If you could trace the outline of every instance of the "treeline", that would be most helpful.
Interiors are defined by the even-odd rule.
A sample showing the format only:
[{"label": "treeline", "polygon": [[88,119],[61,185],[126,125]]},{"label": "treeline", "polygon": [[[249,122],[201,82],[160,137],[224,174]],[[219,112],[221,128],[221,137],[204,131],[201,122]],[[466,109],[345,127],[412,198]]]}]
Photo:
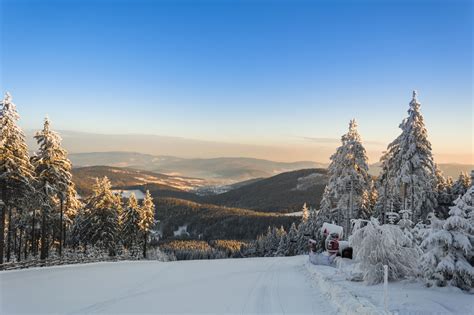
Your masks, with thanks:
[{"label": "treeline", "polygon": [[268,227],[266,232],[258,236],[256,240],[249,243],[243,249],[242,255],[246,257],[263,257],[286,256],[291,256],[304,254],[308,253],[308,243],[309,239],[316,239],[320,237],[318,225],[320,217],[318,217],[319,212],[312,208],[308,208],[305,203],[301,209],[302,215],[299,222],[293,222],[290,227],[285,229],[283,226],[278,227]]},{"label": "treeline", "polygon": [[140,251],[145,256],[154,223],[154,204],[149,192],[140,206],[133,195],[127,204],[123,204],[121,198],[112,193],[108,178],[97,179],[92,195],[84,200],[78,198],[74,184],[71,179],[71,163],[68,158],[66,150],[62,147],[60,136],[50,128],[50,121],[45,118],[43,130],[37,132],[35,138],[38,144],[38,148],[34,155],[30,157],[24,134],[17,124],[19,117],[10,94],[6,94],[0,105],[0,230],[0,265],[5,261],[28,259],[48,260],[53,250],[54,256],[63,257],[65,247],[68,252],[81,251],[88,253],[92,251],[105,251],[112,256],[120,255],[126,252],[137,256]]},{"label": "treeline", "polygon": [[255,240],[257,236],[265,232],[268,226],[282,226],[288,230],[292,223],[300,219],[297,217],[287,216],[280,214],[259,212],[245,209],[235,208],[205,204],[173,198],[156,198],[157,218],[160,222],[162,229],[163,237],[165,239],[174,237],[174,232],[181,226],[187,224],[187,230],[191,238],[205,240],[226,239]]},{"label": "treeline", "polygon": [[208,259],[239,258],[243,257],[243,249],[247,246],[246,242],[235,240],[215,240],[211,241],[187,240],[174,240],[170,241],[167,241],[160,244],[160,248],[171,257],[181,260]]}]

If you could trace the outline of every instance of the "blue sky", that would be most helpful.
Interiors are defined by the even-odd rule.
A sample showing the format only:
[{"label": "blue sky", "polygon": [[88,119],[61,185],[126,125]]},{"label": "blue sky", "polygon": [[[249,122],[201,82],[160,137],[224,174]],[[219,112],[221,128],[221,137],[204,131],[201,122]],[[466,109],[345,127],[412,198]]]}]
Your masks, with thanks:
[{"label": "blue sky", "polygon": [[49,1],[1,0],[1,70],[0,91],[11,91],[22,118],[21,125],[28,129],[41,127],[42,117],[48,114],[57,129],[117,134],[136,133],[167,135],[217,141],[259,144],[311,146],[321,138],[339,138],[346,130],[349,119],[357,117],[363,138],[382,148],[399,133],[398,125],[405,116],[413,87],[417,89],[434,151],[449,160],[465,162],[472,159],[473,143],[472,78],[472,3],[468,1],[229,1],[112,1]]}]

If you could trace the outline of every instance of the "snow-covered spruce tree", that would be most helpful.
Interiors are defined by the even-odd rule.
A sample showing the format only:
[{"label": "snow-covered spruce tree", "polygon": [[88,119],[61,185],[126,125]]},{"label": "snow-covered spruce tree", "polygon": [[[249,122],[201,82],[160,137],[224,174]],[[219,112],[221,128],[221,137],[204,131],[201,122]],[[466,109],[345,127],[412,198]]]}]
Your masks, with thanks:
[{"label": "snow-covered spruce tree", "polygon": [[409,245],[411,242],[400,228],[399,226],[390,224],[380,225],[377,219],[373,218],[368,223],[361,220],[355,220],[353,233],[348,240],[353,248],[355,260],[363,274],[363,279],[369,284],[376,284],[383,281],[383,265],[388,265],[389,273],[389,280],[398,280],[417,275],[417,264],[419,255],[417,250]]},{"label": "snow-covered spruce tree", "polygon": [[445,218],[448,216],[449,208],[454,200],[451,193],[451,188],[452,184],[448,184],[448,180],[444,176],[437,164],[435,164],[436,189],[437,201],[438,205],[436,209],[436,214],[440,217]]},{"label": "snow-covered spruce tree", "polygon": [[393,184],[393,179],[395,176],[395,165],[392,165],[394,161],[390,151],[384,151],[380,160],[382,169],[376,181],[375,185],[377,192],[377,198],[374,209],[374,216],[378,218],[382,224],[386,223],[387,213],[396,212],[400,209],[401,201],[398,191]]},{"label": "snow-covered spruce tree", "polygon": [[431,148],[431,144],[428,140],[427,131],[424,124],[424,120],[420,110],[420,104],[417,99],[417,95],[414,90],[408,113],[408,117],[401,122],[400,127],[402,132],[388,147],[388,156],[387,167],[390,171],[385,180],[389,181],[388,183],[382,182],[380,186],[388,186],[390,191],[391,190],[402,199],[401,209],[408,209],[412,211],[415,222],[426,217],[428,213],[432,212],[437,205],[435,168]]},{"label": "snow-covered spruce tree", "polygon": [[289,240],[288,235],[285,230],[285,232],[280,236],[280,240],[278,248],[276,253],[275,256],[284,257],[284,256],[288,256],[288,248]]},{"label": "snow-covered spruce tree", "polygon": [[288,245],[287,252],[287,256],[293,256],[297,254],[298,254],[298,230],[295,223],[293,222],[287,235],[288,242],[287,247]]},{"label": "snow-covered spruce tree", "polygon": [[20,118],[16,110],[16,106],[13,102],[10,94],[6,93],[4,98],[0,104],[0,194],[0,198],[4,204],[0,209],[0,264],[4,263],[5,231],[6,216],[8,213],[8,221],[9,223],[7,247],[10,248],[13,222],[12,211],[15,206],[18,209],[24,206],[26,200],[33,190],[32,184],[34,176],[23,131],[18,127],[17,122]]},{"label": "snow-covered spruce tree", "polygon": [[311,224],[310,220],[311,214],[315,209],[309,209],[305,202],[302,209],[302,218],[297,228],[298,233],[297,236],[297,243],[296,254],[302,254],[306,252],[308,245],[308,241],[312,236]]},{"label": "snow-covered spruce tree", "polygon": [[274,256],[277,252],[279,245],[281,237],[281,236],[285,234],[285,231],[283,227],[279,228],[273,227],[274,228],[269,227],[266,234],[264,244],[265,242],[265,257],[270,257]]},{"label": "snow-covered spruce tree", "polygon": [[81,238],[85,244],[90,244],[107,250],[111,256],[115,256],[117,244],[119,239],[119,218],[120,204],[118,204],[118,198],[111,192],[111,184],[107,177],[96,180],[96,183],[93,187],[93,195],[86,200],[84,215],[83,221],[81,225]]},{"label": "snow-covered spruce tree", "polygon": [[321,228],[323,223],[326,222],[340,224],[339,212],[337,208],[332,200],[332,194],[333,192],[328,183],[325,187],[321,201],[319,210],[315,212],[312,217],[310,213],[310,217],[308,221],[312,226],[315,230]]},{"label": "snow-covered spruce tree", "polygon": [[304,203],[302,209],[302,222],[304,222],[304,223],[308,221],[309,217],[309,208],[308,208],[306,203]]},{"label": "snow-covered spruce tree", "polygon": [[288,233],[281,227],[277,234],[280,236],[279,246],[275,255],[278,256],[293,256],[298,254],[298,230],[295,223],[293,222]]},{"label": "snow-covered spruce tree", "polygon": [[36,133],[35,138],[38,142],[39,148],[32,160],[37,178],[39,183],[39,189],[43,196],[45,204],[42,206],[41,257],[44,260],[48,254],[48,230],[51,225],[50,218],[50,211],[54,211],[52,199],[57,197],[59,201],[59,218],[54,227],[54,231],[58,241],[58,252],[61,257],[63,244],[65,224],[64,215],[64,207],[68,193],[72,184],[71,163],[67,157],[67,152],[61,145],[61,139],[59,135],[50,129],[50,122],[47,117],[44,122],[44,126],[42,130]]},{"label": "snow-covered spruce tree", "polygon": [[420,221],[413,227],[412,232],[414,243],[421,251],[422,249],[421,244],[426,237],[428,233],[429,229],[426,224],[421,221]]},{"label": "snow-covered spruce tree", "polygon": [[128,204],[124,208],[121,214],[120,220],[121,224],[121,239],[124,245],[133,256],[137,255],[139,253],[135,251],[141,239],[140,232],[141,210],[138,204],[135,194],[132,193],[128,200]]},{"label": "snow-covered spruce tree", "polygon": [[146,258],[147,252],[147,242],[151,232],[153,226],[155,222],[155,206],[151,195],[149,191],[147,190],[144,200],[140,209],[140,218],[139,227],[143,235],[143,257]]},{"label": "snow-covered spruce tree", "polygon": [[450,188],[448,184],[448,180],[444,177],[443,173],[440,169],[436,163],[435,166],[436,187],[437,195],[437,199],[438,205],[449,205],[451,202],[451,197],[449,196],[450,190]]},{"label": "snow-covered spruce tree", "polygon": [[349,131],[341,137],[342,144],[331,157],[331,162],[328,169],[329,177],[327,188],[327,195],[323,197],[331,201],[331,208],[335,206],[338,210],[342,218],[337,219],[339,224],[344,223],[348,235],[350,232],[350,220],[357,218],[366,218],[370,217],[371,210],[369,207],[370,202],[369,197],[371,191],[372,181],[368,171],[368,160],[364,146],[362,145],[361,138],[357,130],[357,124],[355,120],[351,120],[349,126]]},{"label": "snow-covered spruce tree", "polygon": [[420,271],[422,276],[425,280],[427,286],[431,286],[435,284],[439,286],[446,286],[446,280],[441,272],[436,268],[444,255],[447,240],[449,240],[449,235],[443,228],[445,220],[441,220],[433,213],[428,214],[428,219],[430,222],[430,226],[422,232],[423,239],[421,243],[421,247],[424,253],[420,258]]},{"label": "snow-covered spruce tree", "polygon": [[401,218],[397,223],[409,241],[410,242],[406,245],[409,247],[413,247],[419,252],[420,256],[422,252],[419,248],[418,243],[413,232],[413,228],[414,224],[410,219],[412,215],[410,211],[411,210],[401,210],[400,212]]},{"label": "snow-covered spruce tree", "polygon": [[75,218],[79,213],[81,209],[84,205],[82,203],[79,199],[76,191],[74,183],[71,182],[68,188],[66,195],[64,207],[64,215],[65,225],[63,239],[65,244],[69,245],[70,243]]},{"label": "snow-covered spruce tree", "polygon": [[423,274],[429,286],[434,283],[439,286],[444,286],[450,284],[465,290],[470,290],[474,285],[474,268],[469,262],[473,252],[472,236],[474,229],[469,220],[466,211],[472,210],[472,202],[469,206],[469,201],[472,196],[467,194],[466,199],[459,198],[455,201],[455,205],[451,207],[448,218],[441,224],[434,219],[432,221],[432,228],[426,239],[422,244],[426,251],[422,258],[421,262],[423,269]]},{"label": "snow-covered spruce tree", "polygon": [[[324,222],[333,223],[331,212],[328,208],[323,208],[325,209],[315,210],[311,211],[307,224],[307,228],[308,238],[314,239],[317,243],[317,251],[319,252],[323,250],[322,244],[323,244],[322,236],[320,231]],[[305,244],[300,244],[300,248],[305,248],[301,253],[307,252],[308,248],[308,240],[306,240]]]},{"label": "snow-covered spruce tree", "polygon": [[452,186],[451,191],[453,196],[453,200],[457,199],[460,196],[464,195],[468,189],[471,185],[470,179],[466,172],[461,172],[458,179],[457,179]]}]

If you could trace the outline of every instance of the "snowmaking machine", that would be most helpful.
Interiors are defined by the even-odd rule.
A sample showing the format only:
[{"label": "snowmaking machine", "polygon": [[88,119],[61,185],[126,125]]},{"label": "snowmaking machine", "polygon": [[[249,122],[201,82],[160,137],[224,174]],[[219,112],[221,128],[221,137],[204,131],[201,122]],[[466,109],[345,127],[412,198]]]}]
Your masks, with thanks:
[{"label": "snowmaking machine", "polygon": [[311,239],[309,241],[309,259],[313,264],[324,265],[333,265],[335,257],[339,256],[343,258],[347,258],[352,259],[352,249],[349,245],[348,241],[343,241],[343,227],[341,226],[325,222],[319,232],[320,233],[321,243],[319,247],[323,249],[323,252],[318,252],[318,241]]}]

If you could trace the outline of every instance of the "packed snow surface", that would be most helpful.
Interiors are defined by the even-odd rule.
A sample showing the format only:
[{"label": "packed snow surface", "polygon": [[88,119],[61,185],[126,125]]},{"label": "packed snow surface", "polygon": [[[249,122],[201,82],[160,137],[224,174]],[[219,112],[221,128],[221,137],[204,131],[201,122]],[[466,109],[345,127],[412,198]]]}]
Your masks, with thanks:
[{"label": "packed snow surface", "polygon": [[23,313],[52,313],[73,314],[96,313],[173,313],[190,314],[203,313],[226,314],[232,313],[247,314],[265,313],[270,314],[335,314],[336,310],[320,291],[313,286],[304,269],[307,257],[299,256],[286,258],[262,258],[161,262],[146,261],[101,263],[0,272],[0,314]]},{"label": "packed snow surface", "polygon": [[[231,314],[385,314],[383,302],[383,285],[366,285],[360,282],[347,281],[347,267],[316,266],[308,262],[308,256],[290,257],[206,260],[169,262],[141,261],[85,264],[0,272],[0,314],[26,313],[31,314],[71,314],[100,313],[115,314],[120,313]],[[388,284],[388,310],[392,314],[474,314],[474,297],[454,287],[442,288],[427,288],[419,281],[402,281]]]},{"label": "packed snow surface", "polygon": [[[439,315],[452,314],[474,314],[474,295],[453,287],[436,287],[428,288],[419,280],[405,280],[401,281],[388,283],[388,314],[405,315],[428,315],[435,314]],[[337,268],[326,266],[316,265],[306,262],[306,266],[310,277],[317,284],[322,293],[327,294],[340,313],[347,314],[386,314],[384,304],[384,291],[383,284],[373,285],[367,285],[362,282],[347,281],[352,267],[350,260],[344,260]]]}]

